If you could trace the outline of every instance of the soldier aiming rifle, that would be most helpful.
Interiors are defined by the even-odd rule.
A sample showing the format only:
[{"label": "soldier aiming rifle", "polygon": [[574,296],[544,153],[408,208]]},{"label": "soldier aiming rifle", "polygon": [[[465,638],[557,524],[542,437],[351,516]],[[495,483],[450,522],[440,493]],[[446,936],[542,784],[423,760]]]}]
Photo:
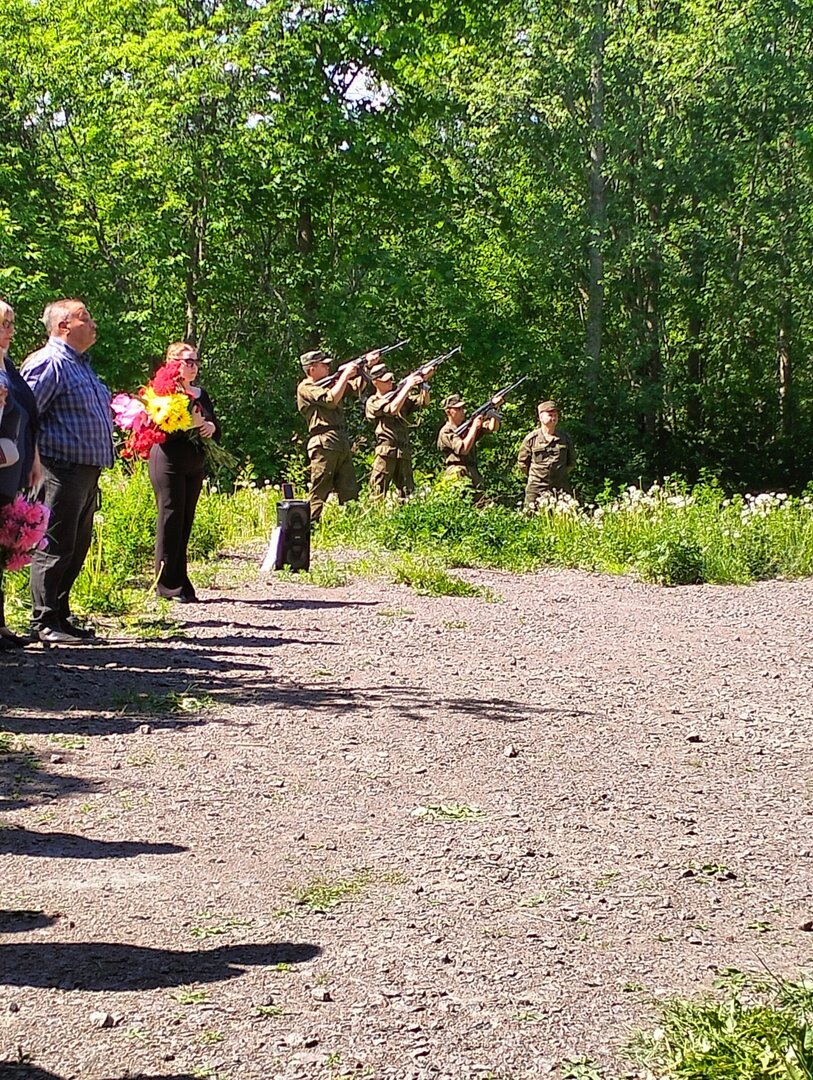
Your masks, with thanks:
[{"label": "soldier aiming rifle", "polygon": [[482,478],[477,465],[476,443],[486,434],[493,433],[499,429],[501,418],[498,409],[508,395],[524,382],[529,376],[525,376],[516,382],[498,391],[485,403],[474,410],[470,417],[466,418],[466,403],[458,393],[444,399],[443,406],[447,419],[438,436],[437,447],[444,457],[445,475],[468,479],[475,491],[480,492],[483,488]]},{"label": "soldier aiming rifle", "polygon": [[320,350],[312,350],[299,356],[305,377],[297,386],[297,408],[305,419],[308,429],[307,451],[310,465],[310,490],[309,494],[311,522],[318,521],[330,492],[335,491],[341,503],[354,499],[358,496],[358,482],[354,471],[343,403],[346,394],[358,395],[361,385],[359,370],[363,364],[377,360],[378,353],[369,353],[358,360],[344,365],[332,376],[328,373],[332,359]]}]

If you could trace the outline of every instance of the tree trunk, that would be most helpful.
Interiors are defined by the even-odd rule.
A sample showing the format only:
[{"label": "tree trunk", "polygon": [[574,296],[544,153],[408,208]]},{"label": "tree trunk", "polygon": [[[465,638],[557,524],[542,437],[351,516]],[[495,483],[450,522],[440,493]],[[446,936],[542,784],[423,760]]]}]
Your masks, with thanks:
[{"label": "tree trunk", "polygon": [[779,314],[779,323],[777,347],[777,366],[780,419],[780,430],[784,439],[788,439],[792,436],[794,426],[792,348],[792,301],[787,282]]},{"label": "tree trunk", "polygon": [[307,327],[305,337],[307,344],[315,349],[320,343],[320,336],[317,324],[317,308],[316,285],[313,274],[312,259],[315,243],[311,211],[307,200],[303,199],[299,205],[299,213],[296,226],[296,247],[302,259],[304,273],[302,281],[303,307]]},{"label": "tree trunk", "polygon": [[691,256],[690,289],[688,299],[688,331],[689,345],[686,366],[687,381],[688,385],[686,403],[686,419],[689,432],[694,435],[698,434],[703,424],[702,387],[704,376],[704,365],[701,340],[704,328],[704,323],[700,301],[705,273],[705,262],[703,253],[696,245]]},{"label": "tree trunk", "polygon": [[205,257],[206,216],[207,205],[204,180],[204,189],[194,202],[192,220],[190,228],[189,245],[185,291],[186,322],[185,333],[185,340],[200,347],[199,336],[199,285]]},{"label": "tree trunk", "polygon": [[604,309],[604,248],[607,226],[607,215],[604,170],[605,153],[604,132],[604,61],[606,38],[604,0],[594,0],[591,72],[590,83],[590,130],[589,213],[587,250],[588,260],[588,288],[586,326],[587,381],[589,394],[587,405],[588,415],[594,411],[600,378]]}]

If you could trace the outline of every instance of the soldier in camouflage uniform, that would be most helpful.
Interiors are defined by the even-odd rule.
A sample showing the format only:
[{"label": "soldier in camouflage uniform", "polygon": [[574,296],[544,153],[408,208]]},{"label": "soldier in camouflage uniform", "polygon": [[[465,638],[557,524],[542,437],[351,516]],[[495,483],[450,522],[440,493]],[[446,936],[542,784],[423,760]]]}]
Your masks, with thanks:
[{"label": "soldier in camouflage uniform", "polygon": [[[330,374],[331,359],[321,350],[314,350],[301,355],[300,362],[306,377],[297,387],[297,408],[306,420],[309,434],[307,448],[310,464],[310,510],[312,523],[318,521],[330,492],[336,491],[341,504],[358,497],[358,483],[353,467],[344,411],[343,400],[348,393],[357,395],[360,387],[358,370],[362,363],[345,365],[331,387],[320,387],[315,383]],[[370,359],[379,357],[370,353]]]},{"label": "soldier in camouflage uniform", "polygon": [[375,424],[376,442],[374,462],[370,478],[370,487],[373,497],[383,497],[392,483],[403,499],[414,492],[414,484],[407,418],[418,409],[427,405],[430,397],[427,389],[415,395],[414,390],[423,383],[424,377],[418,372],[408,376],[394,398],[387,402],[384,398],[393,391],[394,377],[383,362],[371,368],[369,373],[377,392],[367,400],[365,411],[367,419]]},{"label": "soldier in camouflage uniform", "polygon": [[523,440],[518,457],[518,466],[527,476],[524,505],[526,509],[534,509],[540,496],[558,491],[571,491],[569,475],[575,463],[575,455],[572,438],[566,433],[557,431],[559,413],[557,404],[551,400],[540,402],[537,409],[540,425]]},{"label": "soldier in camouflage uniform", "polygon": [[445,398],[442,406],[446,414],[447,421],[438,434],[437,445],[439,451],[443,454],[445,466],[444,475],[452,477],[465,478],[470,481],[474,490],[480,492],[483,488],[483,481],[477,465],[476,442],[487,433],[498,430],[499,420],[493,417],[476,416],[465,434],[461,436],[455,435],[455,428],[464,422],[466,417],[466,403],[459,394],[453,394]]}]

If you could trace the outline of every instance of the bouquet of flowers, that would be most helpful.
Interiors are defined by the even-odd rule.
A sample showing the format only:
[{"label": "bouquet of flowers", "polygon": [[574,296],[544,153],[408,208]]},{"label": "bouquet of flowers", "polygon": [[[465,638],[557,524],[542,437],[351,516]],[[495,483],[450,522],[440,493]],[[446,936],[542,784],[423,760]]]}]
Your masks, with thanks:
[{"label": "bouquet of flowers", "polygon": [[0,508],[0,569],[11,571],[20,569],[31,562],[32,553],[36,550],[44,550],[48,543],[46,535],[50,511],[44,504],[30,501],[20,494],[14,501]]},{"label": "bouquet of flowers", "polygon": [[205,452],[208,462],[213,466],[236,467],[236,459],[227,451],[221,448],[210,438],[202,438],[196,431],[204,420],[194,398],[183,387],[180,377],[181,360],[167,361],[155,374],[148,384],[140,389],[136,395],[121,393],[114,396],[111,402],[115,422],[126,434],[122,457],[148,459],[152,446],[164,442],[168,435],[178,432],[189,432],[191,437],[196,439]]}]

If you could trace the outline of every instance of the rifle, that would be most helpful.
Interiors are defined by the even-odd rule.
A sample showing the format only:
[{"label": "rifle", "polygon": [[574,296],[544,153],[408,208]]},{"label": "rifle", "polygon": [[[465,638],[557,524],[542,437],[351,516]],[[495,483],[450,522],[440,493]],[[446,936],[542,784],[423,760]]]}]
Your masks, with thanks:
[{"label": "rifle", "polygon": [[503,399],[510,393],[519,387],[519,386],[530,377],[526,374],[516,382],[496,392],[487,402],[476,409],[473,412],[467,419],[454,430],[455,436],[462,436],[468,431],[474,419],[479,416],[487,417],[492,416],[499,419],[499,415],[495,410],[494,399],[499,398]]},{"label": "rifle", "polygon": [[[364,364],[367,353],[365,353],[353,360],[346,362],[338,367],[334,373],[316,381],[315,385],[321,387],[330,387],[335,383],[345,369],[352,366],[358,366],[358,372],[368,383],[372,381],[364,368]],[[368,352],[376,352],[382,356],[407,344],[410,339],[404,339],[397,343],[374,350],[368,350]]]},{"label": "rifle", "polygon": [[383,402],[388,403],[398,395],[411,377],[415,375],[420,375],[424,381],[421,388],[424,388],[426,378],[432,373],[444,362],[460,351],[463,346],[458,346],[448,352],[435,357],[418,368],[405,378],[400,381],[394,389],[383,396]]}]

